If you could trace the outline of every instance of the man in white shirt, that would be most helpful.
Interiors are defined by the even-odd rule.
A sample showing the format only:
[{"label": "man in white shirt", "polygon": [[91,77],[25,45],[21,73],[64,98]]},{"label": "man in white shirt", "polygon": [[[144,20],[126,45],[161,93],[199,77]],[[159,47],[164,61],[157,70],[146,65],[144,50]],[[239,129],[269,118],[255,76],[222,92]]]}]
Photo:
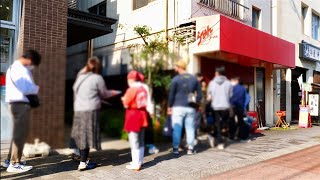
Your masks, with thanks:
[{"label": "man in white shirt", "polygon": [[28,131],[30,116],[30,112],[31,108],[29,104],[29,100],[25,95],[38,94],[39,88],[34,82],[31,71],[34,66],[38,66],[41,61],[41,56],[37,51],[33,50],[27,50],[22,56],[11,65],[7,71],[6,76],[6,102],[9,103],[9,110],[12,117],[13,123],[13,133],[10,152],[11,152],[10,162],[6,172],[25,172],[31,170],[33,166],[27,166],[23,163],[21,161],[22,154]]}]

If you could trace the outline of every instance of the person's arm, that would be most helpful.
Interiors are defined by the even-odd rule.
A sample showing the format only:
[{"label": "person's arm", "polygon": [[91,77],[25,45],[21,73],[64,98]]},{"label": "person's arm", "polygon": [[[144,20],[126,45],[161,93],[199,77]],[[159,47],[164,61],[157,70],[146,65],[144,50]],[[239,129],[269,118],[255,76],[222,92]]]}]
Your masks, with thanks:
[{"label": "person's arm", "polygon": [[115,94],[113,90],[108,90],[105,83],[104,78],[103,80],[102,76],[98,76],[97,81],[97,85],[99,93],[99,96],[103,99],[109,98],[110,97],[114,95]]},{"label": "person's arm", "polygon": [[212,101],[212,82],[210,82],[207,89],[207,99],[205,100],[209,101],[207,102]]},{"label": "person's arm", "polygon": [[236,87],[231,87],[231,92],[233,92],[228,94],[230,95],[231,93],[230,99],[230,103],[233,107],[236,103],[237,98],[240,98],[235,96],[237,94],[240,95],[237,93],[236,93],[236,89],[237,91]]},{"label": "person's arm", "polygon": [[[24,95],[37,94],[38,94],[39,88],[40,87],[36,85],[33,80],[32,75],[30,71],[26,71],[24,76],[20,76],[12,77],[14,73],[11,73],[12,80],[16,86]],[[17,71],[16,73],[18,73]]]},{"label": "person's arm", "polygon": [[173,79],[172,84],[171,82],[169,93],[168,104],[170,108],[173,106],[175,98],[177,84],[175,79]]},{"label": "person's arm", "polygon": [[125,94],[121,99],[123,104],[125,108],[128,108],[131,104],[134,99],[136,91],[134,90],[136,89],[131,88],[127,89],[127,90]]}]

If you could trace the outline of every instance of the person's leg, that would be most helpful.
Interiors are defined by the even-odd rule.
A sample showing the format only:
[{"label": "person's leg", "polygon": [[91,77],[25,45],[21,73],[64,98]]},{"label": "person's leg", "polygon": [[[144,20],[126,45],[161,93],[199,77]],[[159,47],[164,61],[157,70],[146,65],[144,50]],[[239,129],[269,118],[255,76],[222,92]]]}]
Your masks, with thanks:
[{"label": "person's leg", "polygon": [[176,149],[176,151],[179,147],[181,139],[181,134],[184,116],[183,112],[181,112],[181,108],[179,107],[173,107],[172,110],[172,119],[173,137],[173,149]]},{"label": "person's leg", "polygon": [[80,153],[80,162],[78,168],[78,170],[82,171],[80,170],[93,169],[95,166],[96,165],[92,166],[91,165],[89,166],[88,160],[90,148],[87,148],[83,149],[79,149]]},{"label": "person's leg", "polygon": [[246,136],[243,134],[247,132],[242,132],[247,128],[243,128],[244,124],[244,119],[243,121],[244,115],[244,113],[242,108],[236,108],[236,111],[235,112],[238,119],[238,133],[237,135],[239,139],[245,139],[244,137]]},{"label": "person's leg", "polygon": [[[229,117],[228,120],[229,124],[228,122],[229,129],[228,127],[229,131],[229,138],[233,140],[235,137],[235,135],[237,131],[237,126],[238,128],[237,124],[239,123],[236,123],[236,115],[233,115]],[[236,108],[232,109],[234,110],[235,113]]]},{"label": "person's leg", "polygon": [[11,140],[8,154],[7,156],[7,160],[9,160],[10,162],[12,151],[12,145],[13,141]]},{"label": "person's leg", "polygon": [[139,133],[135,132],[129,132],[128,135],[130,145],[131,149],[131,153],[132,161],[130,165],[126,166],[127,169],[140,169],[139,159],[140,153],[139,148]]},{"label": "person's leg", "polygon": [[215,117],[214,126],[215,124],[215,132],[214,132],[216,143],[218,144],[222,143],[222,137],[221,133],[222,123],[221,111],[214,111]]},{"label": "person's leg", "polygon": [[12,114],[13,124],[14,124],[13,129],[12,145],[11,156],[10,160],[11,164],[18,163],[20,163],[23,151],[24,145],[26,141],[26,138],[28,134],[28,130],[30,117],[30,106],[26,104],[14,104],[10,105],[10,110]]},{"label": "person's leg", "polygon": [[145,130],[143,127],[139,133],[139,138],[138,136],[139,140],[139,164],[142,165],[143,163],[144,154],[145,146],[145,141],[144,143],[145,135]]},{"label": "person's leg", "polygon": [[185,123],[186,135],[187,139],[188,149],[193,151],[194,147],[195,131],[195,122],[194,124],[195,118],[195,109],[191,108],[185,108],[186,114]]},{"label": "person's leg", "polygon": [[90,149],[88,148],[84,148],[86,149],[80,149],[81,162],[85,162],[83,163],[87,162],[89,154]]},{"label": "person's leg", "polygon": [[149,113],[147,113],[148,125],[148,126],[145,130],[145,144],[148,145],[153,145],[154,143],[154,131],[153,126],[152,119]]},{"label": "person's leg", "polygon": [[27,104],[11,104],[10,106],[9,104],[9,109],[12,116],[13,124],[12,146],[11,152],[10,163],[7,169],[7,172],[24,172],[28,171],[32,169],[32,166],[27,166],[23,164],[21,164],[21,159],[24,146],[28,132],[29,123],[30,115],[30,106]]}]

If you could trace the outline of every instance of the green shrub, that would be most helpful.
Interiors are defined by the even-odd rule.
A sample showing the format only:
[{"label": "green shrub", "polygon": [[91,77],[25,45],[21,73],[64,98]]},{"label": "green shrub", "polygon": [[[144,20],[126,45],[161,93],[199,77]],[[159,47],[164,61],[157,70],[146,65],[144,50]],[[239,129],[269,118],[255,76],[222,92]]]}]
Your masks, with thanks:
[{"label": "green shrub", "polygon": [[122,109],[114,109],[108,108],[110,109],[105,109],[101,110],[100,124],[101,128],[101,132],[106,135],[110,137],[115,137],[119,138],[123,136],[123,131],[122,133],[124,122],[124,110]]}]

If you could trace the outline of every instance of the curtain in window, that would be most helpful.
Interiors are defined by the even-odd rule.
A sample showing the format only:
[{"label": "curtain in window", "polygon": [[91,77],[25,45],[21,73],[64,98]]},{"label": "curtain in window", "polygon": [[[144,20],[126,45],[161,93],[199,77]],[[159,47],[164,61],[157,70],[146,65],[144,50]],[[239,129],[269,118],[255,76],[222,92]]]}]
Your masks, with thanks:
[{"label": "curtain in window", "polygon": [[320,27],[319,22],[319,16],[318,16],[314,14],[312,14],[312,38],[317,39],[315,40],[319,40],[319,25]]}]

